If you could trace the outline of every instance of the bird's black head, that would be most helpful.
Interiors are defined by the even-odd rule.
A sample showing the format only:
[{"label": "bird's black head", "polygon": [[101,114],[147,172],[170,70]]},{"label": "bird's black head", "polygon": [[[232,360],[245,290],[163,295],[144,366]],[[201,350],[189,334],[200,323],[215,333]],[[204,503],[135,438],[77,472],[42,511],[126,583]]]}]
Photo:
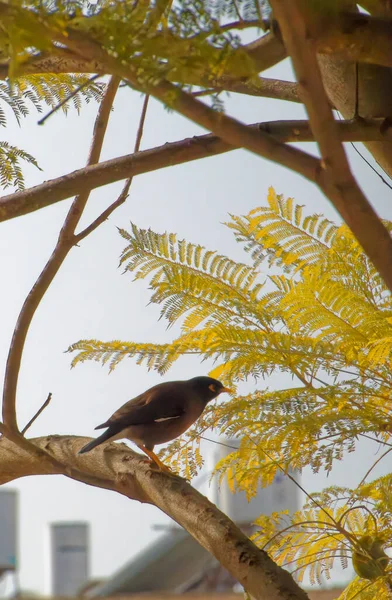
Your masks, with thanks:
[{"label": "bird's black head", "polygon": [[225,387],[221,382],[213,378],[205,376],[200,376],[190,379],[188,382],[194,390],[196,390],[205,401],[207,402],[215,398],[220,394],[225,392],[232,393],[230,389]]}]

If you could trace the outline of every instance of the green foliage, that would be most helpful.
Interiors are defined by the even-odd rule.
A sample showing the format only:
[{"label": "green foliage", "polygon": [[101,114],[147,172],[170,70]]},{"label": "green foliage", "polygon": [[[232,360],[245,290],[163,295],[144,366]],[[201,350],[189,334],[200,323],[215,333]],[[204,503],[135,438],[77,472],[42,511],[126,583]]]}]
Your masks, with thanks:
[{"label": "green foliage", "polygon": [[22,160],[33,165],[38,168],[39,167],[35,159],[29,154],[5,142],[0,142],[0,184],[4,189],[10,186],[14,186],[19,190],[24,189],[24,179],[20,163]]},{"label": "green foliage", "polygon": [[0,55],[10,59],[13,77],[18,74],[32,57],[48,52],[54,39],[71,31],[83,34],[94,40],[114,58],[125,64],[132,66],[141,86],[146,83],[153,84],[163,78],[178,82],[182,85],[194,85],[195,80],[209,88],[209,81],[225,73],[233,77],[250,77],[258,73],[253,60],[242,46],[239,32],[247,28],[256,32],[263,27],[268,10],[266,0],[183,0],[173,3],[165,0],[131,3],[118,0],[101,0],[96,3],[66,2],[29,2],[29,8],[19,0],[15,0],[12,11],[3,14],[2,19],[6,24],[3,39],[0,43]]},{"label": "green foliage", "polygon": [[7,126],[7,107],[11,110],[20,125],[22,119],[28,115],[33,107],[38,113],[42,113],[45,105],[51,108],[55,107],[61,102],[67,99],[72,93],[81,88],[72,98],[61,106],[61,110],[66,114],[72,105],[79,113],[82,106],[82,98],[87,104],[92,100],[98,100],[102,97],[103,85],[96,82],[86,83],[90,80],[87,75],[54,74],[32,75],[15,79],[11,85],[0,81],[0,126]]},{"label": "green foliage", "polygon": [[[15,79],[12,86],[4,82],[0,82],[0,126],[7,127],[7,112],[11,111],[19,124],[29,114],[32,106],[39,113],[43,111],[43,106],[55,107],[62,101],[68,98],[72,93],[89,80],[88,76],[62,74],[60,75],[49,74],[45,75],[32,75]],[[21,160],[40,168],[35,158],[27,152],[12,145],[5,141],[0,141],[0,184],[4,189],[12,185],[21,191],[24,187],[24,178],[21,165]],[[102,85],[93,82],[84,87],[60,108],[67,114],[71,103],[78,112],[81,110],[82,97],[88,104],[92,99],[97,100],[102,96]]]},{"label": "green foliage", "polygon": [[87,103],[93,100],[97,101],[101,99],[104,86],[96,81],[89,82],[90,76],[75,74],[50,74],[40,75],[32,74],[25,77],[20,77],[14,80],[11,88],[9,88],[9,97],[18,99],[19,104],[23,104],[24,108],[23,116],[29,113],[28,105],[33,106],[38,112],[42,112],[44,104],[51,108],[55,107],[68,98],[77,90],[77,94],[73,95],[72,99],[62,105],[61,109],[66,115],[72,105],[79,113],[82,107],[82,99]]},{"label": "green foliage", "polygon": [[[308,215],[291,199],[278,196],[270,189],[267,204],[242,217],[232,217],[228,225],[250,256],[251,264],[239,263],[204,247],[178,239],[174,233],[161,234],[132,225],[130,232],[119,230],[125,244],[119,264],[136,279],[149,279],[151,302],[160,305],[162,318],[181,327],[180,335],[167,345],[83,340],[69,349],[76,352],[72,365],[91,359],[109,363],[111,369],[125,357],[137,357],[137,361],[164,374],[177,358],[193,353],[216,362],[210,374],[231,387],[248,378],[255,379],[255,391],[209,406],[193,428],[161,453],[189,477],[200,467],[200,453],[193,458],[202,433],[210,427],[224,436],[240,439],[239,448],[220,461],[215,469],[218,477],[226,477],[232,490],[244,490],[250,499],[260,487],[270,484],[279,470],[289,474],[310,466],[316,473],[321,469],[329,472],[346,452],[354,452],[357,440],[364,436],[390,449],[391,421],[392,305],[389,291],[347,227],[335,225],[320,215]],[[368,483],[371,468],[355,490],[331,488],[309,497],[304,509],[293,515],[260,516],[255,541],[301,580],[306,572],[314,582],[328,576],[337,558],[344,567],[352,564],[358,576],[342,597],[387,597],[391,567],[383,548],[392,544],[391,474]],[[290,373],[293,384],[278,390],[267,389],[261,380],[279,373]],[[273,274],[259,270],[266,264]]]}]

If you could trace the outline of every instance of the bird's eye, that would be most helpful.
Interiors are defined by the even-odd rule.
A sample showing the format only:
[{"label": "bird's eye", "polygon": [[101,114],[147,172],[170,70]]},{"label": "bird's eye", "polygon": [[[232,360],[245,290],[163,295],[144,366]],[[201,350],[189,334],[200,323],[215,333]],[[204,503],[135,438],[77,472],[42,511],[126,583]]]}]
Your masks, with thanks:
[{"label": "bird's eye", "polygon": [[211,384],[208,386],[211,391],[215,393],[216,393],[216,388],[215,384]]}]

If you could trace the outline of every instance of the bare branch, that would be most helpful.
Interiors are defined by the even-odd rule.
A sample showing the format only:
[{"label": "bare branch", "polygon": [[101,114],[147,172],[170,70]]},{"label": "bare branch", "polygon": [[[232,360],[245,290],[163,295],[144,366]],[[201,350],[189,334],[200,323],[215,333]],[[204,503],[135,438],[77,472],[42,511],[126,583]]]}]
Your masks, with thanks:
[{"label": "bare branch", "polygon": [[[382,126],[384,119],[361,119],[359,120],[336,121],[336,126],[338,138],[341,142],[387,141],[392,141],[392,130],[388,129],[383,133]],[[272,135],[277,139],[283,142],[314,142],[315,140],[309,121],[303,120],[295,121],[283,120],[281,121],[274,121],[251,125]]]},{"label": "bare branch", "polygon": [[[75,243],[78,243],[96,229],[100,225],[109,218],[110,215],[122,204],[126,201],[133,179],[132,175],[126,182],[122,191],[116,201],[111,204],[108,208],[87,227],[81,232],[75,236]],[[144,127],[148,104],[150,96],[146,95],[143,105],[134,149],[135,154],[139,151],[143,134]]]},{"label": "bare branch", "polygon": [[25,434],[31,426],[36,420],[47,406],[48,406],[50,402],[52,397],[52,393],[49,393],[47,398],[40,408],[39,409],[22,430],[21,433],[24,437]]},{"label": "bare branch", "polygon": [[[28,331],[36,310],[48,288],[61,266],[74,242],[73,238],[74,232],[88,198],[89,192],[84,192],[75,199],[69,211],[59,236],[55,249],[27,297],[20,312],[13,334],[8,355],[4,380],[3,399],[3,420],[5,428],[5,436],[10,432],[18,432],[16,412],[16,392],[23,351]],[[113,77],[106,90],[96,120],[92,145],[89,158],[89,165],[98,161],[111,108],[119,83],[118,77]]]},{"label": "bare branch", "polygon": [[338,130],[323,84],[316,56],[316,47],[312,33],[311,25],[306,23],[300,8],[301,3],[297,0],[271,0],[271,5],[280,26],[286,47],[291,57],[298,81],[302,91],[302,95],[309,117],[311,127],[319,146],[322,157],[322,175],[328,179],[328,187],[316,181],[344,219],[383,278],[388,287],[392,291],[392,241],[389,234],[352,175],[343,146],[339,139]]},{"label": "bare branch", "polygon": [[[20,448],[4,437],[0,439],[0,457],[1,463],[0,484],[28,475],[64,474],[63,464],[69,465],[69,472],[65,475],[89,484],[95,479],[101,482],[101,486],[119,493],[129,498],[155,505],[181,525],[239,581],[251,596],[258,600],[265,598],[273,600],[307,600],[307,596],[294,581],[289,573],[276,565],[265,552],[259,549],[214,505],[182,479],[169,476],[153,469],[148,461],[122,444],[108,444],[84,455],[78,455],[77,451],[86,442],[85,438],[69,436],[51,436],[30,440],[23,439],[26,447]],[[36,454],[30,453],[30,446],[34,446]],[[50,463],[46,454],[50,452]]]},{"label": "bare branch", "polygon": [[229,81],[225,82],[223,76],[219,82],[217,89],[225,90],[225,91],[261,97],[298,103],[302,103],[297,84],[289,81],[261,77],[243,82]]},{"label": "bare branch", "polygon": [[365,482],[365,481],[373,470],[377,465],[378,463],[382,461],[385,456],[392,452],[392,448],[390,448],[387,450],[376,459],[368,470],[362,478],[360,482],[357,487],[357,489],[361,488],[361,487]]},{"label": "bare branch", "polygon": [[[228,144],[215,135],[207,134],[165,144],[156,148],[128,155],[77,170],[71,173],[22,191],[11,194],[0,198],[0,222],[31,213],[82,192],[91,190],[124,179],[164,168],[214,156],[238,149],[238,146]],[[380,128],[384,119],[374,119],[357,121],[341,121],[336,123],[341,141],[386,141],[392,138],[392,129],[387,129],[384,133]],[[254,124],[246,126],[257,130],[262,130],[283,142],[305,142],[314,140],[308,121],[295,121],[276,121]]]},{"label": "bare branch", "polygon": [[253,78],[251,80],[241,79],[226,76],[214,77],[209,77],[199,77],[197,81],[192,79],[189,83],[211,89],[209,93],[214,92],[220,92],[224,91],[274,99],[283,100],[298,103],[302,103],[299,93],[298,84],[293,82],[263,77]]}]

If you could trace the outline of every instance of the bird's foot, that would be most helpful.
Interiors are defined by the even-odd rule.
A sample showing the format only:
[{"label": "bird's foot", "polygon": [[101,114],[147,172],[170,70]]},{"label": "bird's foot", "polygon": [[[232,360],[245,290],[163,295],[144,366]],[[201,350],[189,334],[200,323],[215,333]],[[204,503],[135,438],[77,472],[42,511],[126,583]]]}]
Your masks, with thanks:
[{"label": "bird's foot", "polygon": [[155,468],[155,470],[159,471],[171,476],[183,480],[185,479],[172,470],[162,462],[154,452],[148,449],[143,446],[138,447],[149,457],[151,466]]},{"label": "bird's foot", "polygon": [[185,479],[176,472],[172,470],[163,463],[162,464],[161,460],[159,466],[155,461],[151,460],[150,464],[152,468],[157,471],[162,472],[170,476],[176,478],[181,479]]}]

